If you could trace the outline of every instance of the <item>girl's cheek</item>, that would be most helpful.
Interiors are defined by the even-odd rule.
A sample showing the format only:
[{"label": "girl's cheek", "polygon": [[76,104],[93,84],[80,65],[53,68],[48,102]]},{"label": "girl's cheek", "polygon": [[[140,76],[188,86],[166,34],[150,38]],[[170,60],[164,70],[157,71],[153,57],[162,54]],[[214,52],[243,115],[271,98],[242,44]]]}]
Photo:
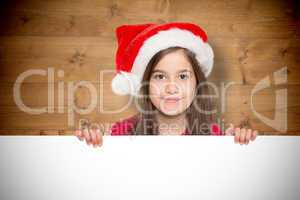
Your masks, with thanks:
[{"label": "girl's cheek", "polygon": [[186,98],[190,98],[194,96],[195,92],[195,84],[191,82],[189,82],[187,83],[181,84],[180,87],[180,93],[184,95],[182,96],[188,97]]},{"label": "girl's cheek", "polygon": [[162,87],[158,84],[155,82],[151,82],[153,83],[150,83],[149,89],[149,93],[151,100],[156,102],[159,101],[161,95],[163,91],[162,92]]},{"label": "girl's cheek", "polygon": [[189,106],[191,104],[194,99],[195,97],[196,99],[196,86],[194,84],[190,84],[192,85],[188,85],[190,86],[186,88],[186,102]]},{"label": "girl's cheek", "polygon": [[165,91],[166,83],[163,81],[151,81],[150,84],[150,88],[149,93],[155,95],[157,96],[155,97],[158,97],[163,96],[163,95]]}]

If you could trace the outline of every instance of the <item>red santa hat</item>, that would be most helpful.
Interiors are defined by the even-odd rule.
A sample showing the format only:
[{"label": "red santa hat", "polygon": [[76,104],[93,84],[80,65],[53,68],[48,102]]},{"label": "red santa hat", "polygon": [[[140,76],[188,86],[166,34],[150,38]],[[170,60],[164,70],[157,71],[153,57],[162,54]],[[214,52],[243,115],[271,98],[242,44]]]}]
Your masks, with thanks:
[{"label": "red santa hat", "polygon": [[156,24],[123,25],[116,28],[116,35],[118,43],[118,48],[116,54],[116,75],[113,79],[111,84],[113,92],[119,95],[131,95],[135,96],[137,95],[141,85],[141,81],[147,65],[152,57],[161,50],[176,46],[185,48],[195,53],[197,60],[201,67],[201,69],[206,77],[210,74],[213,66],[213,56],[214,58],[213,50],[207,42],[207,36],[203,29],[196,25],[191,23],[173,22],[174,23]]}]

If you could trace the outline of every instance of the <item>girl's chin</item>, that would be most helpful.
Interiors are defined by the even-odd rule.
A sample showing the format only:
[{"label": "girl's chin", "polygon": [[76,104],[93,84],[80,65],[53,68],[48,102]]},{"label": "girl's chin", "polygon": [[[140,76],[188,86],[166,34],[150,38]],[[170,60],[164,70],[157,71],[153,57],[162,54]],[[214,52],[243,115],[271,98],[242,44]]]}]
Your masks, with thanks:
[{"label": "girl's chin", "polygon": [[180,104],[174,103],[169,104],[165,103],[166,104],[162,104],[160,108],[160,111],[166,115],[168,115],[172,116],[180,114],[182,112],[180,107],[182,107],[178,105]]},{"label": "girl's chin", "polygon": [[171,109],[163,108],[165,109],[161,109],[160,112],[162,112],[164,115],[173,116],[177,115],[181,113],[179,110],[175,109]]},{"label": "girl's chin", "polygon": [[167,116],[176,116],[180,114],[179,112],[173,112],[175,113],[169,112],[167,113],[163,113]]}]

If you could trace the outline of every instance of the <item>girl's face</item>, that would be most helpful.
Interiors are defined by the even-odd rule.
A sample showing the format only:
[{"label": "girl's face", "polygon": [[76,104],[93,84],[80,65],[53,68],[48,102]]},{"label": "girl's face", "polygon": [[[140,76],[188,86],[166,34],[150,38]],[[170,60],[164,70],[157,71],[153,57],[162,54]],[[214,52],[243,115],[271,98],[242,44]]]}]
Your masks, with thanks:
[{"label": "girl's face", "polygon": [[184,54],[183,50],[177,50],[166,55],[160,60],[154,68],[150,78],[149,87],[149,91],[150,99],[152,103],[158,110],[166,115],[174,116],[182,113],[189,107],[193,100],[195,96],[196,86],[196,79],[192,65],[190,63]]}]

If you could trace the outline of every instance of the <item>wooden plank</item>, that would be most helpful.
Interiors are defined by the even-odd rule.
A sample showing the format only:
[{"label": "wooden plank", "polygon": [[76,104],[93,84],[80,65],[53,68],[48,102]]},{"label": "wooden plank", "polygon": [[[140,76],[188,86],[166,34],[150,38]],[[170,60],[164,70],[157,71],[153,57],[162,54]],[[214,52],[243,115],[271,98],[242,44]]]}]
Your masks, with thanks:
[{"label": "wooden plank", "polygon": [[[83,86],[79,86],[74,93],[74,97],[73,97],[67,93],[72,90],[65,84],[63,88],[63,92],[59,98],[58,83],[51,84],[43,83],[25,83],[21,85],[20,93],[20,97],[23,103],[28,106],[40,107],[48,105],[48,92],[52,89],[48,89],[53,86],[54,88],[54,103],[55,107],[67,107],[72,104],[72,99],[74,100],[74,104],[79,108],[86,108],[90,103],[92,97],[97,98],[97,106],[103,105],[103,108],[111,110],[119,109],[128,104],[132,101],[128,96],[119,96],[113,93],[110,84],[101,84],[93,82],[90,82],[96,93],[93,93],[94,96],[91,96],[89,89]],[[2,99],[0,102],[0,106],[16,106],[15,98],[14,93],[14,84],[8,83],[0,83],[0,87],[2,92]],[[63,104],[58,102],[60,97],[63,99]],[[74,83],[74,86],[78,83]]]},{"label": "wooden plank", "polygon": [[[20,110],[14,106],[7,107],[9,106],[3,107],[1,105],[0,119],[1,117],[0,129],[3,130],[61,130],[79,128],[79,119],[88,119],[92,122],[103,126],[107,128],[116,121],[124,119],[128,116],[131,116],[137,112],[131,107],[120,113],[114,114],[103,114],[98,112],[98,110],[95,110],[90,113],[86,114],[75,114],[73,119],[68,115],[67,108],[64,109],[64,113],[48,113],[36,115],[26,113]],[[70,119],[74,125],[69,124],[68,121]]]},{"label": "wooden plank", "polygon": [[[6,28],[2,31],[1,35],[36,36],[88,36],[86,37],[93,36],[93,37],[102,36],[109,37],[114,35],[116,27],[123,24],[140,24],[148,21],[149,16],[143,20],[142,18],[135,18],[135,20],[123,19],[108,20],[104,21],[103,18],[95,18],[88,16],[84,17],[80,16],[56,16],[43,19],[39,15],[32,17],[38,19],[38,22],[27,22],[28,25],[17,25],[11,24],[5,25]],[[157,23],[177,21],[186,21],[200,25],[208,33],[209,37],[227,38],[231,39],[239,37],[248,38],[279,38],[277,39],[291,38],[296,36],[299,38],[299,34],[297,35],[296,32],[298,24],[290,23],[289,21],[253,22],[243,21],[245,22],[237,22],[228,20],[228,22],[215,21],[198,18],[194,18],[193,16],[182,16],[171,20],[165,19],[160,19],[160,18],[152,20],[153,23]],[[20,16],[16,20],[15,24],[20,24],[25,22],[18,22],[25,16]],[[60,23],[55,23],[59,17]]]},{"label": "wooden plank", "polygon": [[[121,8],[126,8],[125,12],[132,14],[140,14],[154,12],[161,12],[166,11],[171,12],[175,8],[182,10],[195,9],[190,11],[198,11],[198,14],[204,13],[209,15],[218,14],[217,10],[224,13],[219,14],[232,15],[236,13],[243,13],[246,11],[250,11],[257,14],[256,16],[252,16],[254,19],[257,15],[278,17],[282,18],[287,17],[288,13],[284,10],[294,5],[290,3],[279,0],[263,0],[265,1],[254,0],[250,1],[246,0],[228,0],[203,2],[196,0],[191,0],[187,3],[179,0],[169,2],[159,0],[155,1],[140,0],[125,0],[113,2],[108,0],[88,0],[90,1],[82,0],[77,0],[73,1],[63,0],[40,1],[34,0],[28,0],[25,2],[19,2],[16,4],[11,4],[13,11],[28,10],[36,11],[41,10],[47,12],[58,12],[68,14],[76,13],[79,15],[100,15],[99,9],[101,12],[107,11],[105,7],[114,6],[123,11]],[[142,8],[147,8],[149,9],[142,10]]]},{"label": "wooden plank", "polygon": [[[83,56],[86,61],[109,61],[113,62],[117,47],[117,43],[114,35],[110,37],[46,37],[48,38],[37,36],[4,36],[0,37],[0,50],[1,60],[39,59],[52,58],[56,60],[70,60],[76,54],[79,56]],[[289,60],[295,60],[300,61],[298,56],[300,49],[300,39],[295,38],[279,39],[265,39],[261,38],[257,39],[253,39],[237,38],[233,39],[212,37],[209,41],[216,55],[215,60],[235,60],[246,55],[247,55],[247,59],[254,59],[260,61],[270,60],[279,61],[284,59]]]},{"label": "wooden plank", "polygon": [[[90,54],[89,59],[101,57],[113,57],[117,46],[116,39],[114,36],[110,37],[47,37],[47,38],[36,36],[0,36],[1,54],[1,59],[8,59],[13,55],[17,58],[23,59],[41,58],[48,56],[55,56],[56,59],[62,58],[73,53],[72,51],[76,50],[80,53],[86,53]],[[221,54],[222,58],[217,56],[217,60],[230,60],[236,58],[242,50],[247,50],[248,56],[254,56],[258,50],[263,54],[256,55],[256,59],[261,60],[268,58],[279,60],[283,54],[289,59],[298,59],[295,55],[299,52],[300,40],[295,38],[281,39],[253,39],[237,38],[233,39],[212,37],[210,43],[215,51],[216,55]],[[101,54],[97,53],[101,50]]]},{"label": "wooden plank", "polygon": [[[72,62],[73,57],[84,57],[85,60],[90,60],[97,59],[98,61],[109,58],[111,59],[114,54],[116,49],[116,45],[115,38],[111,37],[46,37],[26,37],[13,36],[9,37],[1,37],[0,41],[1,55],[1,59],[7,60],[12,59],[29,59],[50,58],[54,58],[58,60],[66,60]],[[88,56],[85,58],[86,54]]]},{"label": "wooden plank", "polygon": [[[47,41],[42,37],[2,37],[0,40],[0,64],[2,67],[0,71],[0,76],[3,77],[3,81],[11,82],[15,81],[18,75],[26,70],[52,67],[65,71],[65,80],[97,80],[99,71],[103,69],[109,69],[114,70],[114,66],[115,46],[114,41],[106,38],[86,37],[75,38],[73,37],[49,37]],[[215,53],[215,66],[211,76],[211,81],[233,81],[246,84],[255,84],[264,77],[285,66],[289,68],[289,84],[300,84],[297,75],[299,72],[299,65],[300,61],[297,56],[300,52],[300,40],[292,39],[276,40],[278,39],[258,39],[252,40],[236,39],[232,41],[225,39],[215,39],[212,43]],[[40,82],[47,81],[44,77],[36,76],[26,80],[26,82]]]},{"label": "wooden plank", "polygon": [[[282,8],[289,7],[280,1],[268,1],[264,4],[259,1],[248,1],[244,0],[228,1],[213,1],[209,3],[194,0],[187,3],[183,1],[140,1],[125,0],[116,2],[104,1],[89,1],[89,3],[79,1],[71,2],[46,2],[36,1],[19,4],[11,11],[13,14],[11,19],[5,23],[5,29],[3,29],[2,34],[7,35],[15,35],[66,36],[110,36],[114,34],[114,27],[123,24],[130,24],[143,23],[149,20],[150,15],[153,22],[184,21],[194,22],[202,26],[213,37],[229,37],[234,38],[239,37],[272,38],[289,38],[294,35],[297,25],[290,21],[291,15]],[[190,14],[185,14],[187,9]]]}]

